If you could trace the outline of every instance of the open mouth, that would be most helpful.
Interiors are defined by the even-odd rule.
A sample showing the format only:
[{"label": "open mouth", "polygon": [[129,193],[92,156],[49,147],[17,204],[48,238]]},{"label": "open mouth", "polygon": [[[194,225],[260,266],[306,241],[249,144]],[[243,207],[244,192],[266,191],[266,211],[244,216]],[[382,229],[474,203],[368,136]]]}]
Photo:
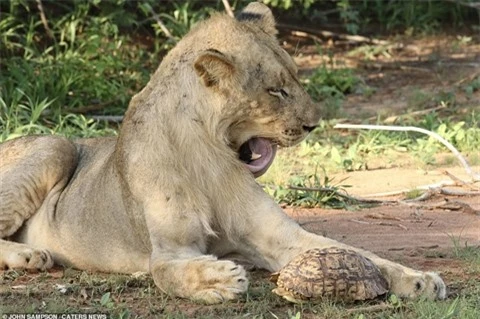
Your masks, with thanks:
[{"label": "open mouth", "polygon": [[259,177],[265,173],[272,163],[274,159],[276,153],[277,145],[272,143],[273,142],[265,138],[255,137],[242,144],[238,151],[239,155],[239,159],[244,163],[246,167],[255,177]]}]

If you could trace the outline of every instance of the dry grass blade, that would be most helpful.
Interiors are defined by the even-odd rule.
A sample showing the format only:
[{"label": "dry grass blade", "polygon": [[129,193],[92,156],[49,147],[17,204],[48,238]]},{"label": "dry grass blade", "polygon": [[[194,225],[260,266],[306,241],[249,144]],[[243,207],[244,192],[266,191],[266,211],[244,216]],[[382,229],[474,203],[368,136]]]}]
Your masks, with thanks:
[{"label": "dry grass blade", "polygon": [[355,219],[351,219],[348,221],[354,222],[359,224],[370,225],[387,226],[391,226],[398,227],[406,231],[409,229],[405,226],[399,223],[381,222],[371,222]]},{"label": "dry grass blade", "polygon": [[355,313],[362,313],[366,312],[370,313],[373,312],[377,312],[392,309],[394,309],[394,306],[391,305],[386,303],[380,303],[382,304],[368,306],[364,307],[360,307],[356,308],[346,309],[346,312],[350,314]]},{"label": "dry grass blade", "polygon": [[452,179],[454,181],[458,183],[458,184],[474,190],[480,190],[480,188],[474,185],[473,184],[473,183],[466,182],[459,178],[449,172],[445,170],[444,173],[446,175]]}]

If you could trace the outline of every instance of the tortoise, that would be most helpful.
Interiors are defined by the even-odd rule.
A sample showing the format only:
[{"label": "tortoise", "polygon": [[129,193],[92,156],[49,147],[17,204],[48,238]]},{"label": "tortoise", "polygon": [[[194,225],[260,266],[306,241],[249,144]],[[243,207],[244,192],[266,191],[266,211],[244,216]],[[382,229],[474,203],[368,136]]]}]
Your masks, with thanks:
[{"label": "tortoise", "polygon": [[318,248],[309,250],[297,256],[281,270],[271,275],[270,280],[277,285],[273,292],[291,302],[298,303],[305,301],[326,298],[351,302],[376,298],[388,292],[388,283],[381,273],[378,267],[369,259],[352,250],[334,247],[322,249]]}]

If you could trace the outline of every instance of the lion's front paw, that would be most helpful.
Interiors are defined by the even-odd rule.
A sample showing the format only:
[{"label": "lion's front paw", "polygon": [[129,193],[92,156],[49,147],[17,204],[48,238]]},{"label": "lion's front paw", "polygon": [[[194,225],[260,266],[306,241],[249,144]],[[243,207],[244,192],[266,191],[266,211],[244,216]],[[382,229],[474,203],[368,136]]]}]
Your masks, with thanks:
[{"label": "lion's front paw", "polygon": [[412,299],[421,297],[429,299],[437,299],[441,300],[446,298],[446,285],[439,275],[433,272],[422,272],[399,266],[401,267],[394,267],[387,270],[385,274],[390,285],[391,292],[400,297]]},{"label": "lion's front paw", "polygon": [[226,261],[210,260],[198,265],[202,268],[197,269],[197,274],[191,273],[189,277],[191,281],[198,279],[196,286],[196,292],[192,295],[191,299],[199,300],[208,303],[217,303],[236,298],[238,294],[244,293],[247,289],[248,285],[248,280],[246,277],[246,273],[243,267],[230,261]]},{"label": "lion's front paw", "polygon": [[392,285],[392,292],[399,296],[409,298],[411,299],[420,297],[424,297],[428,299],[446,299],[446,286],[444,282],[437,273],[429,272],[424,273],[420,272],[412,276],[406,275],[402,280],[397,283]]},{"label": "lion's front paw", "polygon": [[211,304],[218,303],[236,298],[238,294],[244,293],[247,290],[248,282],[244,268],[231,261],[222,260],[220,261],[213,257],[209,256],[205,256],[188,260],[179,260],[163,263],[159,263],[152,268],[152,274],[155,282],[159,288],[170,294]]},{"label": "lion's front paw", "polygon": [[32,248],[26,245],[15,243],[7,242],[6,247],[1,247],[4,249],[0,256],[0,268],[17,269],[39,270],[43,271],[52,267],[54,263],[51,254],[46,250],[40,250]]}]

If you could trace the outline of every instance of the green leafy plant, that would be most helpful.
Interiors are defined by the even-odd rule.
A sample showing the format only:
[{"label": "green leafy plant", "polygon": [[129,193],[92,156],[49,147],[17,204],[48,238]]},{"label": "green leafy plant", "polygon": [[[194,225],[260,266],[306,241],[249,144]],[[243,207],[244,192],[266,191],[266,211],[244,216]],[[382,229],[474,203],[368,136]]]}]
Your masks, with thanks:
[{"label": "green leafy plant", "polygon": [[148,2],[139,3],[139,8],[148,16],[152,16],[154,21],[151,26],[154,30],[156,35],[162,35],[167,39],[160,48],[164,50],[170,48],[177,42],[187,33],[194,24],[206,18],[213,11],[211,7],[205,6],[196,6],[194,1],[173,2],[173,9],[169,12],[156,13],[152,3]]},{"label": "green leafy plant", "polygon": [[272,7],[276,7],[281,8],[285,10],[290,9],[294,6],[298,6],[302,7],[305,9],[311,8],[309,7],[316,2],[318,2],[318,0],[295,0],[297,1],[289,0],[263,0],[263,3]]},{"label": "green leafy plant", "polygon": [[112,308],[114,307],[114,303],[111,298],[111,293],[109,292],[107,292],[103,294],[100,300],[100,305],[105,307],[108,308]]},{"label": "green leafy plant", "polygon": [[289,186],[285,187],[279,186],[275,188],[272,194],[273,196],[278,202],[294,206],[309,207],[321,207],[346,208],[348,200],[340,195],[348,185],[332,185],[333,180],[328,177],[325,171],[323,171],[323,177],[318,174],[316,169],[315,172],[306,176],[298,175],[291,178],[289,182]]},{"label": "green leafy plant", "polygon": [[340,10],[340,17],[342,20],[346,29],[349,33],[356,34],[358,33],[360,26],[360,22],[359,11],[354,8],[351,4],[349,0],[341,0],[337,2],[337,6]]},{"label": "green leafy plant", "polygon": [[340,111],[345,94],[352,93],[359,82],[358,78],[354,75],[352,69],[342,68],[335,68],[332,59],[329,64],[325,64],[315,70],[314,73],[304,80],[305,87],[308,93],[315,99],[323,102],[323,117],[329,119],[338,116]]},{"label": "green leafy plant", "polygon": [[299,311],[295,313],[293,312],[289,309],[288,311],[288,315],[289,319],[301,319],[302,317],[301,311],[300,313]]},{"label": "green leafy plant", "polygon": [[474,92],[478,92],[476,91],[480,90],[480,76],[478,76],[469,83],[468,84],[464,86],[464,90],[468,98],[472,98]]},{"label": "green leafy plant", "polygon": [[402,300],[398,298],[395,294],[390,294],[392,295],[388,296],[388,300],[389,304],[390,304],[396,309],[397,309],[401,308],[403,304]]}]

